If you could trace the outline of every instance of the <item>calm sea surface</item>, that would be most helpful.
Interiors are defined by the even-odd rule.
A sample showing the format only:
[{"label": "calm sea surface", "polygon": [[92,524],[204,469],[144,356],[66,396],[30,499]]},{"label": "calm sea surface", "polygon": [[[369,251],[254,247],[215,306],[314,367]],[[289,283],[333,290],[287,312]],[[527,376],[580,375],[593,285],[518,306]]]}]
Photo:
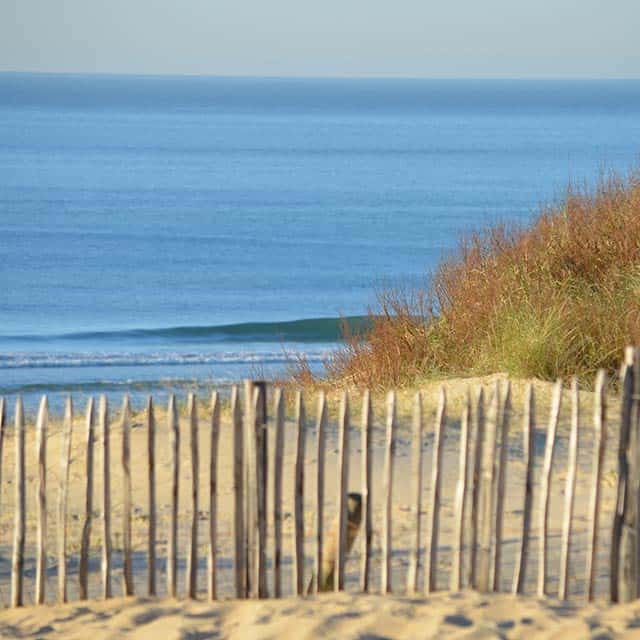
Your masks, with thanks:
[{"label": "calm sea surface", "polygon": [[445,252],[453,250],[461,233],[495,220],[530,220],[539,204],[558,198],[569,181],[592,184],[602,169],[627,169],[640,158],[640,81],[471,81],[281,80],[0,74],[0,395],[23,393],[31,409],[39,393],[72,391],[78,401],[90,394],[134,391],[135,404],[151,389],[158,394],[282,371],[289,353],[304,352],[316,368],[336,341],[336,321],[310,320],[363,314],[383,284],[420,282]]}]

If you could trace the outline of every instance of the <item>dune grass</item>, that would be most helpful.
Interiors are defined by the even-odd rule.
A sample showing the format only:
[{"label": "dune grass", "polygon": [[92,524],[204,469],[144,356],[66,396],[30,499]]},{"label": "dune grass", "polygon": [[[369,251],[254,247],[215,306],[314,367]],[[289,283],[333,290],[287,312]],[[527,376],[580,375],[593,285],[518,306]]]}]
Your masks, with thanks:
[{"label": "dune grass", "polygon": [[371,330],[362,335],[345,335],[345,344],[326,361],[324,379],[314,376],[302,360],[292,371],[296,382],[304,384],[350,384],[379,388],[410,385],[426,377],[445,377],[453,375],[483,375],[500,371],[516,376],[550,379],[576,374],[591,377],[600,366],[612,371],[618,367],[626,344],[640,344],[640,171],[633,171],[625,178],[614,175],[602,177],[594,191],[569,189],[561,203],[543,209],[531,226],[496,225],[462,239],[458,253],[441,263],[424,289],[409,291],[388,290],[379,295],[378,307],[369,311]]}]

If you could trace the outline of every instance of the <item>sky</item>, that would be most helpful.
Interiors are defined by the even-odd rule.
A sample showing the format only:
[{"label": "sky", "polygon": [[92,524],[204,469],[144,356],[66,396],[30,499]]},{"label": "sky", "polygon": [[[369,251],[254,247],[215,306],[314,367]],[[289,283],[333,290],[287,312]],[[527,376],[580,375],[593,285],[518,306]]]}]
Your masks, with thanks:
[{"label": "sky", "polygon": [[0,71],[88,73],[177,74],[242,76],[494,78],[515,77],[640,78],[640,0],[297,0],[125,0],[0,0]]}]

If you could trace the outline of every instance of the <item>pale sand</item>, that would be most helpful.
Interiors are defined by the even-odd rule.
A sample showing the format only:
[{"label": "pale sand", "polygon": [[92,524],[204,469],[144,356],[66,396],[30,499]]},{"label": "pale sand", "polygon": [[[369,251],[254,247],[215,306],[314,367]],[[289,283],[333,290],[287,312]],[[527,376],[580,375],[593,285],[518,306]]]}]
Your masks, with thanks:
[{"label": "pale sand", "polygon": [[[0,634],[45,637],[59,631],[62,637],[117,637],[135,632],[134,637],[438,637],[470,634],[474,637],[588,637],[605,631],[594,620],[622,634],[640,607],[606,607],[608,555],[616,477],[618,399],[611,397],[611,424],[603,486],[597,590],[598,604],[579,609],[584,602],[586,534],[592,452],[591,422],[592,394],[582,393],[584,422],[582,432],[572,548],[571,606],[524,597],[436,594],[427,600],[345,594],[302,600],[206,603],[158,600],[116,600],[4,611],[0,614]],[[399,393],[399,434],[395,480],[393,580],[394,592],[403,593],[413,529],[410,501],[409,412],[412,392]],[[438,588],[448,588],[453,528],[453,499],[457,477],[460,401],[465,384],[488,383],[494,378],[446,381],[450,396],[450,420],[445,443]],[[520,425],[523,381],[514,382],[514,413],[511,428],[501,590],[509,590],[520,531],[524,474]],[[147,491],[146,436],[142,415],[136,415],[132,432],[133,528],[136,593],[146,593],[146,563]],[[219,469],[219,591],[222,598],[232,597],[232,443],[227,405],[223,406]],[[69,505],[69,597],[77,599],[77,560],[84,505],[84,407],[76,407]],[[569,397],[566,392],[552,483],[549,592],[557,592],[561,523],[567,456]],[[8,605],[13,503],[13,428],[7,431],[3,458],[0,521],[0,602]],[[164,565],[169,507],[169,446],[163,410],[158,412],[157,445],[159,596],[166,594]],[[112,410],[111,466],[115,596],[122,594],[121,519],[122,501],[118,407]],[[55,506],[60,459],[60,420],[50,422],[48,445],[49,554],[48,603],[56,601]],[[374,590],[378,589],[384,399],[374,398],[375,414],[373,580]],[[537,460],[531,552],[526,593],[534,594],[537,569],[537,491],[551,385],[535,383],[539,394],[536,444]],[[204,402],[200,411],[200,593],[205,594],[206,534],[208,527],[208,430]],[[180,594],[184,593],[184,567],[190,522],[189,499],[191,480],[188,424],[181,418]],[[26,603],[33,602],[36,474],[33,430],[31,422],[27,432],[28,503]],[[284,530],[285,594],[292,594],[293,437],[285,437]],[[315,491],[315,428],[309,428],[306,459],[306,536],[309,578],[315,510],[311,508]],[[336,471],[335,400],[333,396],[327,455],[326,530],[330,529],[335,512]],[[438,384],[424,386],[426,433],[423,506],[430,488],[433,418]],[[359,491],[360,477],[359,397],[354,396],[352,406],[350,491]],[[100,523],[93,521],[90,593],[98,596]],[[356,591],[360,556],[360,536],[347,562],[347,591]],[[306,405],[310,424],[315,425],[315,399]],[[95,516],[100,512],[99,486],[94,497]],[[423,540],[426,532],[426,516],[422,513]],[[100,469],[100,451],[96,449],[97,473]]]},{"label": "pale sand", "polygon": [[409,640],[447,638],[499,639],[534,638],[572,640],[617,638],[640,638],[640,603],[614,606],[592,605],[584,607],[503,594],[488,596],[467,591],[457,594],[439,593],[429,597],[412,599],[398,596],[328,594],[306,599],[288,598],[276,601],[228,601],[212,604],[201,601],[182,601],[140,598],[117,598],[107,602],[81,603],[4,611],[0,617],[1,637],[86,639],[119,638],[137,638],[143,640],[212,639],[225,638],[241,640],[277,638],[289,639],[326,638],[381,640],[388,638]]}]

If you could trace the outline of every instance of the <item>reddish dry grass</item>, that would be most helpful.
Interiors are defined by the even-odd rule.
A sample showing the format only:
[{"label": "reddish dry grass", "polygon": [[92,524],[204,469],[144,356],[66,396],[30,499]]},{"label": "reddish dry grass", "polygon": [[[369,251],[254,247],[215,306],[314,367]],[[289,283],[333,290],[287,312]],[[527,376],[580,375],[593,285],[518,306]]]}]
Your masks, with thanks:
[{"label": "reddish dry grass", "polygon": [[[410,384],[419,378],[432,375],[482,374],[500,371],[549,379],[572,374],[593,374],[600,366],[613,370],[620,362],[625,344],[640,344],[640,173],[636,171],[624,179],[614,176],[602,178],[595,192],[569,190],[562,204],[542,210],[534,224],[527,228],[499,225],[464,239],[456,256],[443,262],[433,275],[429,288],[408,295],[388,290],[379,297],[379,309],[369,310],[373,329],[364,336],[345,336],[345,346],[334,354],[326,365],[327,383],[349,383],[377,388]],[[299,366],[293,374],[298,383],[308,384],[319,383],[308,367]]]}]

